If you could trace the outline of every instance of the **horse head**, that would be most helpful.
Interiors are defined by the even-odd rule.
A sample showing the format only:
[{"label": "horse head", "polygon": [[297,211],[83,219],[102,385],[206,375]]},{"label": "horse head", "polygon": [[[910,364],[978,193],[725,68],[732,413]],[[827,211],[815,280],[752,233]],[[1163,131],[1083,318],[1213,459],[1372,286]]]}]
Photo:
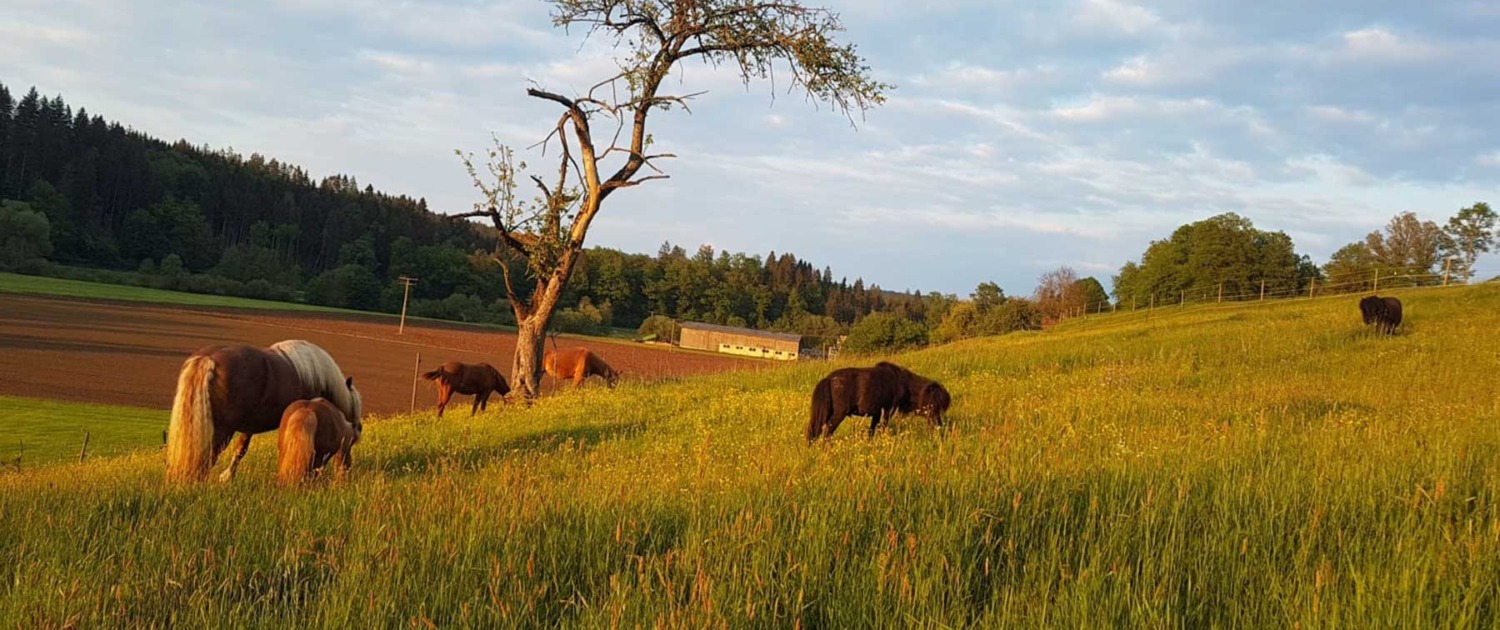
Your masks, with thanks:
[{"label": "horse head", "polygon": [[943,418],[951,405],[951,397],[948,391],[937,382],[929,382],[919,390],[917,397],[917,413],[931,420],[935,427],[943,427]]},{"label": "horse head", "polygon": [[352,377],[346,377],[345,384],[350,394],[350,408],[348,411],[348,418],[354,429],[356,442],[362,434],[362,401],[360,393],[354,386]]}]

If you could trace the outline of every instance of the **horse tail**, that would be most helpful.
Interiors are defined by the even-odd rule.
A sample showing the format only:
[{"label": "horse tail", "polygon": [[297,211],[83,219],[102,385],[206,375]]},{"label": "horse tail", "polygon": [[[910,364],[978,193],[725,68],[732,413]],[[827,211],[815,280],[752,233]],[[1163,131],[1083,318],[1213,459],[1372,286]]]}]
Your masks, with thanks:
[{"label": "horse tail", "polygon": [[421,374],[421,377],[426,380],[432,381],[441,379],[445,374],[442,368],[438,368]]},{"label": "horse tail", "polygon": [[214,434],[211,389],[217,365],[209,356],[194,356],[185,361],[180,372],[168,428],[167,447],[167,478],[172,481],[187,482],[200,481],[206,477],[211,466]]},{"label": "horse tail", "polygon": [[811,416],[809,424],[806,430],[806,437],[809,442],[813,442],[819,438],[827,425],[831,421],[833,413],[832,386],[831,379],[824,378],[817,383],[813,391],[811,406]]},{"label": "horse tail", "polygon": [[316,409],[311,405],[295,403],[283,419],[280,428],[278,438],[279,461],[278,466],[278,479],[282,485],[295,485],[306,478],[312,466],[315,455],[314,438],[317,429],[318,417]]}]

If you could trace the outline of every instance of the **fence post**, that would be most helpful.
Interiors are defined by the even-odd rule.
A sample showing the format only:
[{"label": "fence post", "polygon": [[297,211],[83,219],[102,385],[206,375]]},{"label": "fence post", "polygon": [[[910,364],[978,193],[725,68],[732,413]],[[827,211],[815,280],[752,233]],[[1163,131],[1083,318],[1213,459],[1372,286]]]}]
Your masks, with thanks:
[{"label": "fence post", "polygon": [[1373,272],[1373,285],[1372,292],[1378,292],[1379,269],[1375,269]]},{"label": "fence post", "polygon": [[1443,286],[1446,287],[1449,285],[1449,278],[1451,262],[1452,258],[1450,257],[1445,260],[1443,276]]},{"label": "fence post", "polygon": [[1264,278],[1261,282],[1260,293],[1260,299],[1262,302],[1265,298],[1265,281]]},{"label": "fence post", "polygon": [[79,456],[79,462],[81,463],[85,460],[87,452],[90,436],[89,432],[85,432],[85,435],[82,446]]},{"label": "fence post", "polygon": [[1314,293],[1316,282],[1316,278],[1314,277],[1310,279],[1308,297],[1310,299],[1314,297]]},{"label": "fence post", "polygon": [[1218,283],[1218,289],[1217,302],[1222,304],[1223,292],[1223,282]]},{"label": "fence post", "polygon": [[418,381],[420,380],[420,366],[421,364],[420,353],[416,353],[416,361],[414,369],[414,377],[412,383],[412,388],[411,401],[409,413],[414,413],[416,394]]}]

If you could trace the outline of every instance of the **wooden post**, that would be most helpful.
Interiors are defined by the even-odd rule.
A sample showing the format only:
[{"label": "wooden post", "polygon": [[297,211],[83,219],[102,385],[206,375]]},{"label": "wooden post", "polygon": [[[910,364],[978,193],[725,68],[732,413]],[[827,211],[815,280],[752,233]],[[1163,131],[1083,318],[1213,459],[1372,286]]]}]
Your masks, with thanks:
[{"label": "wooden post", "polygon": [[1222,303],[1223,293],[1223,282],[1221,281],[1218,285],[1218,293],[1217,302]]},{"label": "wooden post", "polygon": [[1154,306],[1156,295],[1154,292],[1151,297],[1151,302],[1149,307],[1148,310],[1154,310]]},{"label": "wooden post", "polygon": [[404,323],[407,312],[407,307],[411,285],[417,281],[417,278],[402,276],[397,279],[404,284],[403,304],[400,319],[400,324],[398,328],[398,334],[404,334]]},{"label": "wooden post", "polygon": [[1260,299],[1262,302],[1265,298],[1265,281],[1264,278],[1261,282],[1260,291]]},{"label": "wooden post", "polygon": [[85,460],[90,437],[90,433],[85,432],[83,443],[79,456],[79,462],[81,463]]},{"label": "wooden post", "polygon": [[420,353],[417,353],[416,357],[416,361],[414,369],[414,377],[412,383],[412,390],[410,407],[409,412],[414,413],[417,385],[420,379],[420,370],[421,364]]},{"label": "wooden post", "polygon": [[1180,307],[1185,306],[1185,291],[1180,291],[1180,300],[1179,305]]},{"label": "wooden post", "polygon": [[1443,276],[1443,286],[1446,287],[1449,285],[1449,279],[1451,262],[1452,258],[1450,257],[1445,259],[1444,269]]},{"label": "wooden post", "polygon": [[1372,292],[1378,292],[1378,288],[1379,272],[1378,268],[1373,271],[1373,285]]},{"label": "wooden post", "polygon": [[1314,297],[1315,286],[1316,282],[1316,278],[1314,277],[1310,279],[1308,296],[1310,299]]}]

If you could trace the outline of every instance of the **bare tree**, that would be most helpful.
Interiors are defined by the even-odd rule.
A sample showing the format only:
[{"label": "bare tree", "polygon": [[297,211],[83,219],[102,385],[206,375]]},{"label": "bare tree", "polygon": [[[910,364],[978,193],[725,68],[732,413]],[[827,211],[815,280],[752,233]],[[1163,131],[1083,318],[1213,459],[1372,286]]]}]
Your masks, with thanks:
[{"label": "bare tree", "polygon": [[528,177],[541,191],[537,202],[518,202],[514,191],[518,175],[527,169],[498,141],[481,171],[469,155],[464,162],[485,200],[461,217],[488,217],[500,234],[501,249],[494,254],[503,267],[505,254],[521,257],[535,286],[528,295],[518,294],[507,269],[504,284],[518,323],[518,340],[512,374],[518,390],[530,398],[537,394],[544,337],[560,295],[582,253],[587,232],[605,200],[616,191],[668,176],[655,163],[675,155],[648,153],[652,142],[647,123],[651,112],[687,107],[695,93],[663,94],[662,84],[675,67],[692,60],[734,68],[743,80],[783,78],[789,90],[804,91],[808,98],[827,103],[851,118],[883,102],[890,85],[875,81],[853,45],[839,43],[833,38],[842,28],[837,15],[826,9],[806,7],[796,0],[551,0],[554,25],[611,39],[621,71],[576,96],[533,87],[526,91],[529,96],[555,103],[562,111],[555,125],[539,144],[545,156],[550,149],[557,164],[550,182],[534,174]]},{"label": "bare tree", "polygon": [[1075,271],[1071,267],[1064,266],[1041,275],[1034,295],[1038,309],[1041,313],[1044,321],[1050,324],[1077,314],[1082,310],[1084,296],[1078,283],[1079,279]]}]

